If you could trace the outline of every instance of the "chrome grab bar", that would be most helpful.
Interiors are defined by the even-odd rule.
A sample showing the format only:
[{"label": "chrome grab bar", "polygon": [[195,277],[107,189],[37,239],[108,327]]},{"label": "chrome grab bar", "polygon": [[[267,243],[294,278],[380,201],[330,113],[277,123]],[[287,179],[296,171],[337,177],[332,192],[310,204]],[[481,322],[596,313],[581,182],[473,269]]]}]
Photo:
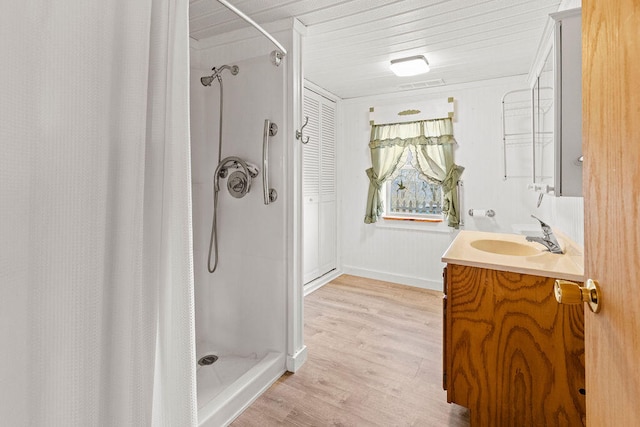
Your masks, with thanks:
[{"label": "chrome grab bar", "polygon": [[275,123],[271,123],[269,119],[265,119],[263,138],[263,163],[262,167],[263,177],[263,182],[264,204],[267,205],[277,200],[277,193],[275,189],[269,187],[268,157],[269,155],[269,137],[277,135],[278,128]]}]

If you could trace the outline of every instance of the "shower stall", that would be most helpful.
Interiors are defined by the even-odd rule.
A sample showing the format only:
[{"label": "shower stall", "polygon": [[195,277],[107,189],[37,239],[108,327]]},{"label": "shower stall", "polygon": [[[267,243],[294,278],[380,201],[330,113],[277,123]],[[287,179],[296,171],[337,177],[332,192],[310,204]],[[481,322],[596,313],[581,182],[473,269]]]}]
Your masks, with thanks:
[{"label": "shower stall", "polygon": [[286,370],[294,371],[305,358],[302,342],[302,299],[296,257],[296,167],[299,150],[294,143],[293,132],[301,83],[299,60],[295,53],[300,37],[292,23],[291,28],[276,35],[284,45],[294,47],[286,56],[275,50],[268,40],[251,32],[220,44],[213,40],[191,42],[191,136],[194,264],[198,418],[200,426],[226,425]]}]

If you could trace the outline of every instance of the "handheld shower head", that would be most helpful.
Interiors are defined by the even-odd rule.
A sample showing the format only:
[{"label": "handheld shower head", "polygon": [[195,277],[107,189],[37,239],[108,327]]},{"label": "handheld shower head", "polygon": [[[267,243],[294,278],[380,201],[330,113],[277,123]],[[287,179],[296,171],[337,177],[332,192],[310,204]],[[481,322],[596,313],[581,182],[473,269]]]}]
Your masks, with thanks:
[{"label": "handheld shower head", "polygon": [[220,75],[223,70],[228,69],[232,75],[237,75],[239,72],[239,67],[236,65],[231,66],[227,65],[222,66],[216,69],[216,67],[212,68],[213,74],[208,76],[201,77],[201,83],[205,86],[210,86],[215,78],[218,78],[221,82],[221,77]]}]

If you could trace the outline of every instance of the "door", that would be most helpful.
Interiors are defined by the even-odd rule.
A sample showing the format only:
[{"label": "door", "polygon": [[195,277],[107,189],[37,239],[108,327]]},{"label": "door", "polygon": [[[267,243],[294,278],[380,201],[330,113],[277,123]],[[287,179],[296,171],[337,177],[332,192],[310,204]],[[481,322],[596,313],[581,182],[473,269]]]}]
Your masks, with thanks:
[{"label": "door", "polygon": [[304,92],[304,115],[309,118],[304,130],[305,139],[309,137],[308,143],[303,145],[303,183],[302,187],[303,195],[303,283],[306,284],[337,268],[337,210],[336,187],[336,103],[306,88]]},{"label": "door", "polygon": [[640,54],[640,3],[636,0],[618,0],[614,2],[595,0],[583,0],[583,125],[585,221],[585,277],[600,281],[602,296],[602,310],[596,315],[585,309],[587,426],[637,426],[640,418],[640,294],[640,180]]}]

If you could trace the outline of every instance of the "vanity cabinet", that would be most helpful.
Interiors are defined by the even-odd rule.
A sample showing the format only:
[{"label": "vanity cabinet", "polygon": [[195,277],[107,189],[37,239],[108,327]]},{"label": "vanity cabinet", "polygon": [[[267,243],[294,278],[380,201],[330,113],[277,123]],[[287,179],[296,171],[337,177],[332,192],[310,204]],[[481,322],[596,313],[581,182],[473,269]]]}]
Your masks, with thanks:
[{"label": "vanity cabinet", "polygon": [[470,426],[584,426],[585,412],[584,309],[582,305],[570,306],[558,304],[553,295],[554,278],[544,277],[448,263],[444,273],[444,362],[443,385],[447,392],[448,402],[458,404],[470,409]]}]

